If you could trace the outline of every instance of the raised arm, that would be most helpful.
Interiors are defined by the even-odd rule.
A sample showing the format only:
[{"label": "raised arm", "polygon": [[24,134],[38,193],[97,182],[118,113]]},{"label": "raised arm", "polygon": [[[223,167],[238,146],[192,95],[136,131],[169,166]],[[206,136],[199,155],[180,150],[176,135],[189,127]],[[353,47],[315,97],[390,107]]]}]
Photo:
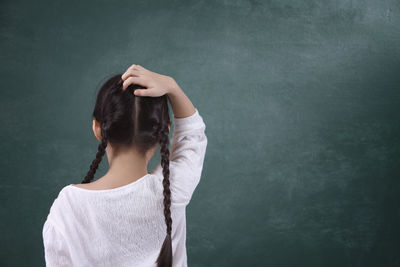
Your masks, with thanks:
[{"label": "raised arm", "polygon": [[[193,193],[199,182],[201,177],[207,144],[207,138],[205,134],[205,124],[199,112],[194,106],[190,100],[172,77],[170,87],[167,94],[173,110],[174,116],[173,120],[174,128],[171,141],[170,150],[170,176],[171,190],[173,194],[172,203],[180,205],[186,205],[189,203]],[[161,176],[162,170],[160,163],[156,168],[155,172],[158,172]]]},{"label": "raised arm", "polygon": [[190,100],[172,77],[169,78],[171,78],[170,87],[167,94],[171,104],[175,118],[183,118],[188,117],[194,114],[195,112],[195,108]]}]

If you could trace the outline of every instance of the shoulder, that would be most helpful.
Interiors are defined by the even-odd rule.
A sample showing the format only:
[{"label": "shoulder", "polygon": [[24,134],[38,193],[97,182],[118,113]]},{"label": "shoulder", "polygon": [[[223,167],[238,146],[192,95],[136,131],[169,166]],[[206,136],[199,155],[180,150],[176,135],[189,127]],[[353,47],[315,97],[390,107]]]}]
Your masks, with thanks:
[{"label": "shoulder", "polygon": [[50,210],[48,215],[48,219],[56,223],[60,220],[58,219],[61,218],[65,216],[66,212],[70,209],[71,205],[71,200],[72,196],[70,195],[69,190],[70,185],[65,185],[59,192],[51,205]]},{"label": "shoulder", "polygon": [[66,200],[66,197],[69,185],[62,187],[61,189],[58,193],[56,198],[54,200],[52,205],[52,209],[54,207],[56,207],[62,203],[62,202]]},{"label": "shoulder", "polygon": [[76,218],[76,210],[79,209],[79,204],[83,202],[79,198],[79,194],[74,194],[74,190],[70,190],[71,185],[70,184],[61,188],[52,203],[47,216],[43,231],[45,231],[50,228],[54,228],[58,231],[62,233],[66,233],[73,222]]}]

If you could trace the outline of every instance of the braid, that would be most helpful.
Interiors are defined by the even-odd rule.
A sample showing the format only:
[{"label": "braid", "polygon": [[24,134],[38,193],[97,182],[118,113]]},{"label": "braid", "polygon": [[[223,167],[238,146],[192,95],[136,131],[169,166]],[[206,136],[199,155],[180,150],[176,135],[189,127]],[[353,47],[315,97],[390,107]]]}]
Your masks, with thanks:
[{"label": "braid", "polygon": [[170,173],[169,168],[169,154],[168,143],[169,145],[168,128],[166,127],[161,131],[160,138],[160,144],[161,164],[163,169],[163,173],[164,179],[163,178],[164,212],[165,220],[167,228],[167,234],[162,246],[160,253],[157,259],[158,267],[172,267],[172,242],[171,237],[172,225],[172,221],[170,208],[171,204],[171,196],[169,176]]},{"label": "braid", "polygon": [[104,154],[105,154],[105,150],[107,145],[107,139],[106,132],[102,127],[102,138],[101,142],[98,146],[98,152],[96,153],[96,157],[92,162],[90,166],[90,168],[86,176],[82,182],[83,183],[90,183],[92,179],[93,181],[94,175],[101,161]]}]

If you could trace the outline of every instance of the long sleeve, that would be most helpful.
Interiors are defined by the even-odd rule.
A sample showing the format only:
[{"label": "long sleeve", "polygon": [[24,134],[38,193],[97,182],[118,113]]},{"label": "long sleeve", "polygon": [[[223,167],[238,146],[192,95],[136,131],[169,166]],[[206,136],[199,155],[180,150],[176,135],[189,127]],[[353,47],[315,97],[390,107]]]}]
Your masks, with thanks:
[{"label": "long sleeve", "polygon": [[45,258],[46,266],[50,267],[57,266],[55,267],[73,266],[70,255],[68,246],[63,236],[57,229],[53,223],[48,218],[44,224],[42,233],[44,246]]},{"label": "long sleeve", "polygon": [[[178,118],[174,117],[173,121],[174,125],[174,131],[171,139],[170,152],[170,187],[172,195],[171,200],[173,204],[181,204],[186,205],[189,203],[195,189],[199,182],[202,172],[208,139],[205,134],[206,126],[201,116],[195,107],[195,113],[188,117],[182,118]],[[162,174],[162,169],[159,163],[155,171]]]}]

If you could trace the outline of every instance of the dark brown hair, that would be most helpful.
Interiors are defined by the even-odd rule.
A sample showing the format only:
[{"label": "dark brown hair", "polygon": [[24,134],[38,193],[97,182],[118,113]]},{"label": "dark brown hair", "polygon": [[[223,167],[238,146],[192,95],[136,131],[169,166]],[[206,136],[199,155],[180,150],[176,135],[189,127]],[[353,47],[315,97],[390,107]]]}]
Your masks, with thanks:
[{"label": "dark brown hair", "polygon": [[161,164],[163,171],[163,177],[164,213],[167,234],[161,248],[160,253],[156,261],[159,267],[168,267],[172,266],[172,241],[171,237],[172,223],[170,208],[171,204],[171,195],[169,177],[169,130],[170,120],[167,95],[156,97],[135,96],[133,92],[137,89],[147,89],[137,84],[132,84],[122,91],[122,83],[121,74],[117,74],[108,79],[101,87],[98,93],[94,110],[92,116],[100,123],[102,140],[98,146],[98,151],[95,158],[91,164],[88,172],[82,183],[89,183],[93,180],[95,173],[104,154],[108,141],[117,152],[119,147],[126,146],[134,146],[141,155],[145,156],[146,152],[158,143],[160,144]]}]

